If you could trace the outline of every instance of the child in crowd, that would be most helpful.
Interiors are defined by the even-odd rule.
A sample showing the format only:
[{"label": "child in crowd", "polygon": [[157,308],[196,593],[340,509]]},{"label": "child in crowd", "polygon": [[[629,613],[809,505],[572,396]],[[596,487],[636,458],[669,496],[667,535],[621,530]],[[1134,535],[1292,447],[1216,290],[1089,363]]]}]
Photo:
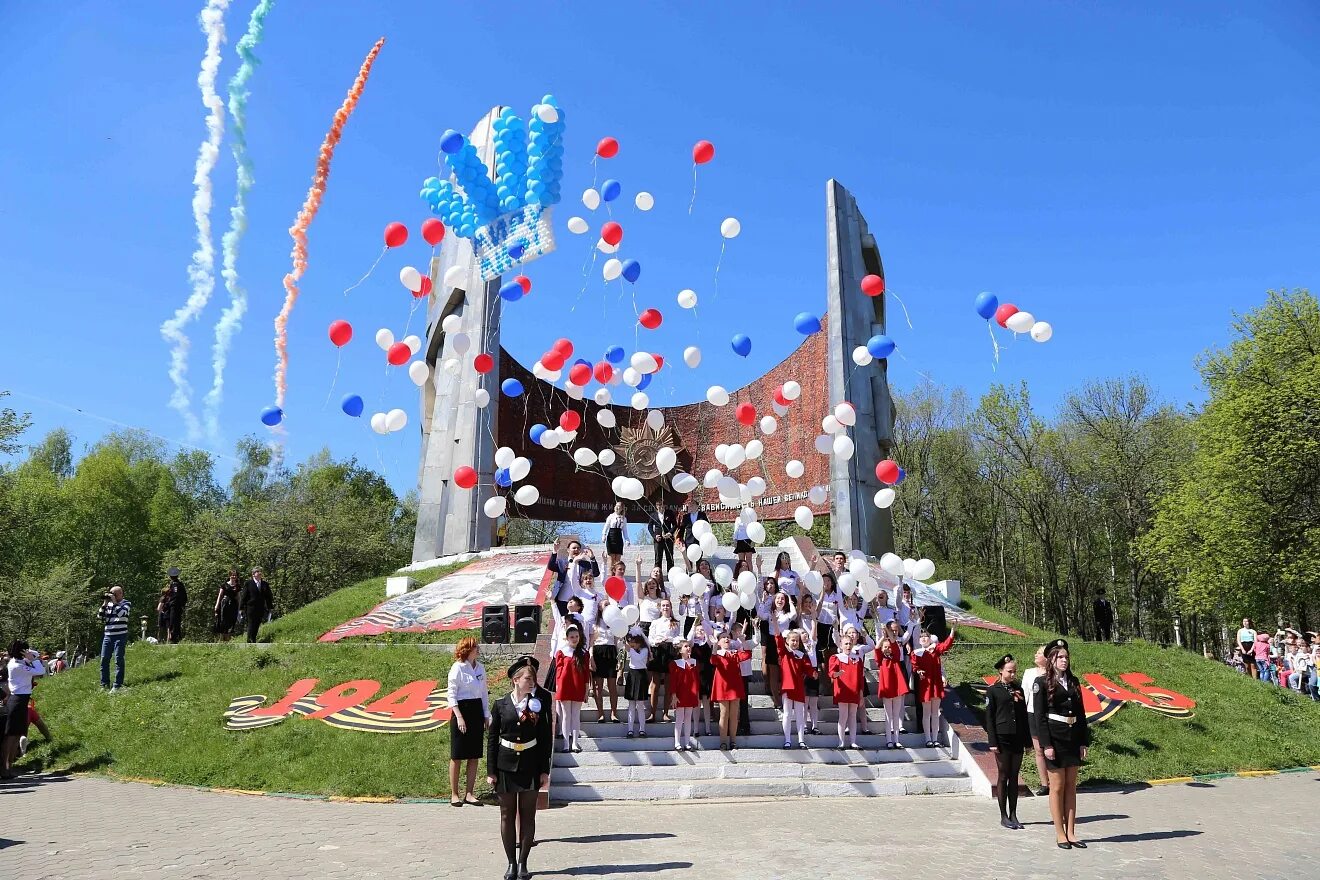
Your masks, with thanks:
[{"label": "child in crowd", "polygon": [[627,634],[626,670],[621,670],[620,675],[624,683],[624,696],[628,703],[628,715],[626,731],[627,738],[632,738],[636,735],[646,738],[646,724],[650,682],[648,667],[650,660],[650,651],[640,628],[635,627]]},{"label": "child in crowd", "polygon": [[771,633],[776,642],[781,682],[782,724],[785,742],[784,749],[792,748],[791,732],[794,722],[798,728],[798,748],[807,749],[805,739],[805,682],[808,676],[815,674],[815,669],[805,651],[801,631],[793,628],[783,634],[780,614],[772,614],[770,621]]},{"label": "child in crowd", "polygon": [[884,630],[874,653],[877,669],[877,695],[881,700],[887,722],[886,749],[899,749],[899,734],[903,732],[902,723],[905,697],[909,690],[906,673],[903,666],[904,649],[902,640],[906,638],[906,633],[902,631],[896,621],[891,620]]},{"label": "child in crowd", "polygon": [[803,645],[815,674],[808,676],[805,682],[805,710],[807,733],[818,734],[817,723],[819,717],[820,673],[822,665],[821,650],[817,635],[818,630],[815,599],[809,592],[804,590],[799,606],[799,628],[802,635]]},{"label": "child in crowd", "polygon": [[923,728],[927,736],[926,747],[933,748],[937,746],[940,733],[940,704],[945,693],[944,679],[941,658],[953,645],[956,625],[951,627],[949,636],[944,641],[937,641],[934,635],[924,632],[920,637],[920,647],[913,651],[912,665],[916,671],[918,699],[922,708]]},{"label": "child in crowd", "polygon": [[728,632],[719,637],[717,650],[712,654],[712,663],[715,673],[713,684],[713,699],[720,704],[719,732],[721,749],[736,749],[736,736],[738,731],[740,703],[747,696],[740,665],[751,660],[751,651],[742,647],[742,641],[735,643]]},{"label": "child in crowd", "polygon": [[585,646],[582,631],[578,626],[570,624],[565,630],[562,644],[554,656],[556,684],[555,703],[558,710],[565,751],[582,752],[576,740],[581,732],[581,707],[586,698],[586,691],[591,675],[591,657]]},{"label": "child in crowd", "polygon": [[672,604],[668,598],[659,601],[660,615],[651,625],[647,637],[651,652],[649,669],[651,673],[650,720],[660,723],[667,721],[673,691],[666,686],[670,660],[674,657],[674,641],[682,637],[681,626],[673,614]]},{"label": "child in crowd", "polygon": [[844,628],[838,640],[839,651],[830,657],[828,663],[828,673],[834,685],[834,699],[838,712],[838,723],[839,749],[845,748],[845,732],[851,736],[850,748],[859,748],[857,741],[857,720],[859,712],[865,712],[862,696],[862,682],[865,676],[864,658],[857,655],[858,629],[849,626]]},{"label": "child in crowd", "polygon": [[[618,637],[604,621],[603,614],[605,603],[597,603],[596,619],[593,628],[594,635],[592,649],[592,676],[591,689],[597,713],[597,720],[601,722],[620,723],[617,714],[618,694],[616,677],[618,668]],[[605,689],[608,689],[610,712],[608,717],[603,714],[603,698]]]},{"label": "child in crowd", "polygon": [[702,620],[692,633],[692,657],[697,662],[699,688],[700,710],[702,723],[701,736],[709,736],[712,716],[712,689],[714,677],[714,668],[711,662],[713,646],[719,637],[709,621]]},{"label": "child in crowd", "polygon": [[668,672],[668,686],[674,698],[675,714],[674,739],[676,750],[680,752],[698,748],[693,736],[695,712],[699,701],[699,673],[697,663],[692,656],[693,644],[685,638],[676,643],[677,658],[671,661]]}]

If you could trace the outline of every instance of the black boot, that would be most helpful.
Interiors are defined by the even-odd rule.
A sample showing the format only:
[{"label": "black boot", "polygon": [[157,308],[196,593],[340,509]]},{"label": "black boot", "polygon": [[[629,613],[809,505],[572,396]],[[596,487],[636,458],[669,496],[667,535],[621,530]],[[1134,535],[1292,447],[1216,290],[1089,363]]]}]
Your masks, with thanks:
[{"label": "black boot", "polygon": [[504,874],[504,880],[516,880],[518,873],[518,867],[516,863],[510,862]]},{"label": "black boot", "polygon": [[518,871],[517,876],[518,880],[530,880],[531,876],[532,876],[526,865],[526,860],[524,859],[518,866]]}]

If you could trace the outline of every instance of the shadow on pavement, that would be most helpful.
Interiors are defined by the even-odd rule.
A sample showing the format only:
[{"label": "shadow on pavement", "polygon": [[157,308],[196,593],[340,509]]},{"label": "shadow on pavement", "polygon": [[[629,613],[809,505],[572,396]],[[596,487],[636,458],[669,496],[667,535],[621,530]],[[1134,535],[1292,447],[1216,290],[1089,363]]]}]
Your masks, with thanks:
[{"label": "shadow on pavement", "polygon": [[[1076,819],[1076,824],[1085,824],[1098,822],[1111,821],[1130,819],[1130,816],[1123,814],[1097,814],[1095,815],[1083,816],[1079,815]],[[1029,822],[1021,823],[1025,826],[1045,826],[1052,827],[1052,821],[1042,821],[1040,822]]]},{"label": "shadow on pavement", "polygon": [[664,862],[660,863],[634,864],[630,865],[592,865],[569,868],[557,871],[537,870],[533,873],[538,876],[600,876],[616,874],[648,874],[671,870],[687,869],[693,867],[693,862]]},{"label": "shadow on pavement", "polygon": [[1200,835],[1204,832],[1192,830],[1172,830],[1174,831],[1149,832],[1134,834],[1122,834],[1104,838],[1094,838],[1083,841],[1091,843],[1130,843],[1191,837]]},{"label": "shadow on pavement", "polygon": [[0,795],[9,794],[26,794],[43,785],[73,781],[71,776],[57,774],[23,774],[13,779],[5,780],[0,780]]},{"label": "shadow on pavement", "polygon": [[577,843],[581,844],[666,839],[675,838],[676,834],[661,832],[659,833],[623,833],[588,835],[574,837],[537,839],[536,844],[555,843]]},{"label": "shadow on pavement", "polygon": [[2,850],[13,846],[25,844],[25,841],[19,840],[13,840],[2,838],[0,838],[0,850]]}]

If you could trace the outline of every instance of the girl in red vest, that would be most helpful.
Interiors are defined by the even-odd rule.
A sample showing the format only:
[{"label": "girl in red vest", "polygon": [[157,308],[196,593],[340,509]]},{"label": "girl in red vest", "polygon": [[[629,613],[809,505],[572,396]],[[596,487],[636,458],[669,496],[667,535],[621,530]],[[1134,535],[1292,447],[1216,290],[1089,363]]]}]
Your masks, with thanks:
[{"label": "girl in red vest", "polygon": [[940,704],[945,692],[944,680],[941,658],[953,645],[955,627],[951,627],[949,637],[937,643],[934,635],[923,633],[920,638],[921,647],[913,651],[912,662],[916,674],[917,692],[921,706],[923,726],[927,736],[926,748],[936,748],[940,732]]},{"label": "girl in red vest", "polygon": [[783,711],[782,724],[785,741],[784,748],[792,748],[791,735],[792,725],[796,721],[798,732],[798,747],[807,748],[805,737],[805,685],[807,678],[817,674],[804,645],[801,632],[795,629],[787,631],[787,635],[782,635],[779,615],[772,613],[770,617],[771,632],[774,637],[778,658],[781,686],[781,698]]},{"label": "girl in red vest", "polygon": [[[736,749],[736,739],[740,702],[747,694],[741,672],[741,664],[751,660],[751,651],[742,648],[742,642],[733,640],[727,631],[718,636],[718,648],[712,655],[711,661],[715,671],[712,689],[713,698],[720,706],[719,732],[721,749]],[[741,633],[740,624],[737,632]]]},{"label": "girl in red vest", "polygon": [[886,749],[899,749],[899,736],[902,725],[905,697],[909,690],[906,674],[903,667],[903,646],[901,640],[906,633],[901,633],[897,621],[890,621],[885,627],[874,653],[877,669],[877,694],[881,699],[886,714],[887,728]]},{"label": "girl in red vest", "polygon": [[697,748],[697,743],[693,737],[696,709],[699,703],[699,670],[697,662],[692,656],[692,643],[685,638],[677,643],[678,658],[669,663],[668,687],[675,700],[675,725],[674,729],[675,749],[679,752]]},{"label": "girl in red vest", "polygon": [[581,731],[580,713],[591,677],[591,662],[590,655],[583,643],[582,632],[576,625],[569,625],[564,632],[564,643],[554,657],[556,681],[555,697],[561,711],[560,716],[563,722],[564,751],[582,752],[581,747],[577,743],[577,738]]},{"label": "girl in red vest", "polygon": [[864,654],[858,657],[856,650],[858,637],[856,628],[848,626],[838,640],[839,651],[830,657],[828,663],[828,673],[833,683],[835,703],[838,709],[838,721],[839,749],[845,748],[845,731],[849,733],[851,738],[850,748],[860,748],[856,742],[858,713],[865,710],[862,706],[862,685],[865,674]]}]

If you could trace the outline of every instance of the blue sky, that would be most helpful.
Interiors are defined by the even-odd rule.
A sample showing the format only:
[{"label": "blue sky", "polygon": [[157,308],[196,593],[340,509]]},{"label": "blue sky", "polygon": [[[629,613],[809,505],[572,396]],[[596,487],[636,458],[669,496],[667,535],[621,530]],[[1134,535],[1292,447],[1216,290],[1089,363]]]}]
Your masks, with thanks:
[{"label": "blue sky", "polygon": [[[411,488],[416,470],[416,391],[399,370],[387,380],[371,335],[385,325],[401,336],[411,300],[396,279],[403,264],[425,265],[419,183],[435,171],[438,136],[449,126],[465,131],[494,103],[524,112],[548,91],[567,109],[565,203],[557,209],[560,251],[528,267],[534,294],[505,310],[505,345],[528,364],[563,334],[587,357],[636,338],[632,309],[592,271],[579,299],[590,242],[562,229],[572,213],[589,217],[577,197],[592,181],[591,149],[604,134],[619,138],[622,152],[601,171],[622,181],[626,252],[644,264],[636,303],[661,309],[667,321],[645,344],[677,360],[683,346],[698,343],[706,354],[701,370],[668,369],[650,390],[661,405],[698,399],[710,383],[736,388],[781,359],[799,342],[792,316],[825,308],[824,181],[835,176],[856,194],[881,247],[890,286],[909,306],[913,330],[892,310],[889,325],[904,357],[891,361],[891,382],[911,387],[922,373],[978,396],[994,381],[1028,380],[1043,411],[1088,379],[1139,371],[1175,403],[1200,400],[1194,357],[1226,339],[1233,311],[1255,307],[1269,288],[1317,285],[1320,112],[1320,11],[1313,3],[901,4],[562,4],[511,14],[509,4],[283,2],[271,13],[249,104],[249,146],[257,177],[240,267],[252,304],[229,364],[220,453],[242,434],[264,431],[256,416],[273,399],[271,322],[282,301],[291,223],[305,195],[321,139],[364,55],[379,35],[389,38],[337,154],[324,204],[310,232],[310,264],[290,329],[289,455],[297,460],[323,446],[384,469],[399,489]],[[194,2],[122,5],[98,3],[4,4],[0,19],[7,46],[0,67],[9,89],[0,175],[0,381],[35,418],[35,436],[62,424],[87,443],[111,426],[39,398],[181,440],[187,435],[168,401],[167,351],[157,328],[188,297],[193,163],[205,129],[196,80],[204,45]],[[989,290],[1055,325],[1052,342],[1008,344],[995,372],[985,326],[970,307],[978,291]],[[355,325],[334,392],[360,391],[371,409],[407,408],[414,423],[385,439],[324,403],[336,363],[325,328],[338,317]],[[210,384],[210,332],[227,298],[220,284],[202,320],[190,326],[195,409]],[[385,223],[408,222],[414,237],[346,301],[341,294],[375,259]],[[214,175],[216,240],[225,228],[235,177],[227,140]],[[242,0],[229,11],[221,87],[237,67],[233,47],[256,0]],[[717,144],[690,218],[691,145],[702,137]],[[739,217],[743,234],[728,245],[715,298],[720,219]],[[699,321],[674,303],[685,286],[700,293]],[[727,342],[736,331],[753,337],[752,357],[735,358]],[[630,200],[639,189],[655,194],[656,210],[638,215]]]}]

